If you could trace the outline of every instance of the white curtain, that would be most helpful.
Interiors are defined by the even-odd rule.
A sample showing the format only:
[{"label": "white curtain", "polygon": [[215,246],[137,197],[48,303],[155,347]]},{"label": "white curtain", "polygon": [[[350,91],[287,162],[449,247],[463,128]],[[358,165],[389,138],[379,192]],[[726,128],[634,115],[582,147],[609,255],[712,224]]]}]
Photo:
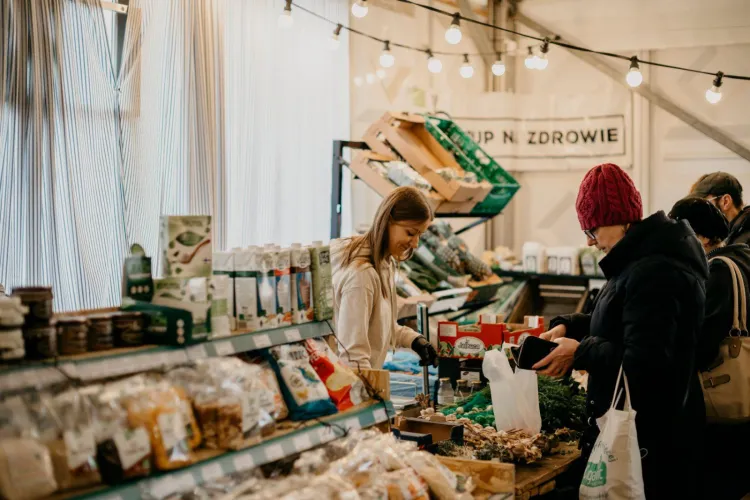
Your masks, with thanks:
[{"label": "white curtain", "polygon": [[[101,8],[96,0],[4,0],[0,9],[0,102],[0,197],[0,282],[9,289],[24,284],[53,284],[59,311],[119,304],[121,262],[128,244],[139,243],[158,260],[158,222],[160,214],[212,214],[216,249],[270,242],[281,244],[329,237],[332,140],[349,135],[348,41],[344,33],[336,53],[327,48],[333,25],[294,9],[294,27],[282,32],[275,22],[285,3],[281,0],[130,0],[122,67],[113,69]],[[300,5],[345,24],[347,15],[347,0],[299,0]]]}]

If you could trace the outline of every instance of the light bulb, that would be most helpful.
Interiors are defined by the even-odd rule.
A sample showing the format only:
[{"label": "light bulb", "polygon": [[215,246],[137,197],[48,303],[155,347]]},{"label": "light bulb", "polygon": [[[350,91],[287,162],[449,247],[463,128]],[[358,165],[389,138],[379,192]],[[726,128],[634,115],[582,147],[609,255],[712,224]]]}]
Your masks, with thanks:
[{"label": "light bulb", "polygon": [[547,68],[549,61],[546,56],[547,55],[543,53],[541,56],[537,56],[536,59],[536,69],[539,70],[543,70]]},{"label": "light bulb", "polygon": [[634,88],[639,86],[643,82],[643,77],[640,71],[637,56],[632,56],[629,70],[626,76],[626,81],[628,85]]},{"label": "light bulb", "polygon": [[705,94],[706,99],[709,103],[713,104],[717,104],[721,100],[722,96],[720,89],[722,82],[723,72],[719,71],[717,74],[715,79],[714,79],[712,87],[707,90]]},{"label": "light bulb", "polygon": [[367,73],[365,77],[367,84],[372,84],[374,83],[376,78],[374,74],[372,73]]},{"label": "light bulb", "polygon": [[360,87],[363,85],[364,81],[362,77],[361,76],[358,76],[354,77],[353,81],[355,85],[355,86]]},{"label": "light bulb", "polygon": [[289,2],[282,12],[279,16],[277,22],[279,28],[284,29],[288,29],[292,27],[294,23],[294,20],[292,16],[290,2]]},{"label": "light bulb", "polygon": [[378,78],[382,80],[386,78],[387,74],[385,70],[381,68],[380,68],[376,70],[376,75]]},{"label": "light bulb", "polygon": [[454,14],[452,22],[450,26],[445,33],[445,40],[450,44],[454,45],[459,44],[462,38],[462,34],[460,28],[460,14]]},{"label": "light bulb", "polygon": [[463,78],[467,79],[473,77],[474,69],[469,62],[468,55],[464,55],[464,62],[460,69],[460,74]]},{"label": "light bulb", "polygon": [[329,40],[329,46],[331,50],[337,50],[340,44],[339,36],[342,28],[343,27],[341,24],[337,24],[337,25],[330,39]]},{"label": "light bulb", "polygon": [[366,1],[367,0],[358,0],[352,5],[351,9],[352,15],[358,18],[363,18],[367,15],[368,11],[368,7]]},{"label": "light bulb", "polygon": [[528,54],[524,61],[525,66],[526,68],[531,70],[536,69],[536,57],[537,57],[533,52],[531,47],[529,47],[528,52]]},{"label": "light bulb", "polygon": [[381,53],[379,61],[381,66],[385,68],[389,68],[393,66],[395,62],[395,58],[390,50],[389,42],[385,40],[383,52]]},{"label": "light bulb", "polygon": [[442,62],[434,56],[430,50],[427,50],[427,54],[428,58],[427,65],[428,69],[431,73],[436,74],[440,73],[442,69]]},{"label": "light bulb", "polygon": [[496,76],[501,76],[505,74],[506,70],[506,68],[504,63],[499,57],[493,64],[491,69],[493,74]]}]

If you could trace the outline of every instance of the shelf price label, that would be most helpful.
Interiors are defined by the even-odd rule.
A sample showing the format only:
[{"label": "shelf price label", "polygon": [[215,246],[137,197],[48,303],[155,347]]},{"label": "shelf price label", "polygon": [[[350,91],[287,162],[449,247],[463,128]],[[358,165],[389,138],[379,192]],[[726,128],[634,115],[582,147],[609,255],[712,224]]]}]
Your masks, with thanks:
[{"label": "shelf price label", "polygon": [[214,348],[218,356],[226,356],[234,354],[235,350],[233,344],[229,341],[223,341],[214,343]]},{"label": "shelf price label", "polygon": [[389,419],[388,418],[386,411],[384,408],[380,408],[376,410],[375,410],[373,415],[376,423],[380,423],[384,422]]},{"label": "shelf price label", "polygon": [[272,344],[270,338],[267,334],[258,334],[253,337],[255,346],[257,349],[269,347]]},{"label": "shelf price label", "polygon": [[205,483],[221,477],[225,474],[224,473],[219,463],[213,463],[205,466],[201,468],[201,474]]},{"label": "shelf price label", "polygon": [[302,452],[312,448],[313,445],[311,441],[310,433],[306,432],[293,438],[293,443],[294,447],[297,452]]},{"label": "shelf price label", "polygon": [[302,340],[302,337],[299,330],[296,328],[291,329],[285,330],[285,336],[288,342],[294,342]]},{"label": "shelf price label", "polygon": [[335,428],[330,426],[322,426],[318,431],[319,439],[321,443],[326,443],[331,441],[337,438],[337,436],[335,432]]},{"label": "shelf price label", "polygon": [[193,361],[206,358],[208,356],[204,345],[200,344],[198,345],[192,346],[187,349],[187,353],[189,360]]},{"label": "shelf price label", "polygon": [[255,462],[251,454],[248,452],[239,455],[235,457],[233,461],[234,465],[236,471],[243,471],[251,469],[255,466]]},{"label": "shelf price label", "polygon": [[274,444],[266,447],[265,452],[266,458],[270,461],[274,461],[284,457],[285,454],[281,445],[279,444]]},{"label": "shelf price label", "polygon": [[343,422],[342,425],[344,428],[350,431],[353,431],[361,429],[361,425],[358,418],[350,418]]}]

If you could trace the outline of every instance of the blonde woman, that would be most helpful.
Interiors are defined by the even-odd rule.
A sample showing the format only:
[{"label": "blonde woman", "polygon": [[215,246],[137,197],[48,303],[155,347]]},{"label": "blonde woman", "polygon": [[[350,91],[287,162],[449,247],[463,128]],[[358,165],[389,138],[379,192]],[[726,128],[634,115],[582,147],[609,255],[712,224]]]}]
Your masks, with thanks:
[{"label": "blonde woman", "polygon": [[333,243],[332,254],[334,297],[334,311],[337,334],[342,345],[340,356],[353,367],[381,369],[385,360],[388,349],[395,347],[409,347],[419,355],[421,365],[437,365],[437,352],[426,339],[410,328],[397,325],[396,289],[394,279],[397,262],[409,259],[418,245],[420,237],[427,229],[433,218],[432,210],[423,194],[416,188],[402,187],[394,190],[381,202],[370,228],[364,235],[340,240]]}]

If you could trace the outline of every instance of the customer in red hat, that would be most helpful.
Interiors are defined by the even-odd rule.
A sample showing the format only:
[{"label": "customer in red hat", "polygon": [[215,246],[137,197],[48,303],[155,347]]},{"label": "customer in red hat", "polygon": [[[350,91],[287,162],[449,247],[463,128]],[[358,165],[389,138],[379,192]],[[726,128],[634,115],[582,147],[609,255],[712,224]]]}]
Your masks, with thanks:
[{"label": "customer in red hat", "polygon": [[661,211],[643,220],[641,197],[628,175],[615,164],[602,164],[589,171],[581,184],[576,204],[578,219],[589,244],[607,253],[599,265],[609,281],[596,298],[593,314],[577,314],[555,318],[544,337],[560,345],[534,367],[542,374],[561,377],[572,368],[588,371],[587,407],[590,426],[581,439],[582,454],[587,458],[599,432],[595,419],[606,413],[612,401],[616,378],[621,364],[628,379],[642,459],[643,478],[647,498],[691,498],[698,495],[699,454],[705,411],[695,363],[697,339],[704,316],[705,284],[708,274],[706,256],[687,222],[671,220]]}]

